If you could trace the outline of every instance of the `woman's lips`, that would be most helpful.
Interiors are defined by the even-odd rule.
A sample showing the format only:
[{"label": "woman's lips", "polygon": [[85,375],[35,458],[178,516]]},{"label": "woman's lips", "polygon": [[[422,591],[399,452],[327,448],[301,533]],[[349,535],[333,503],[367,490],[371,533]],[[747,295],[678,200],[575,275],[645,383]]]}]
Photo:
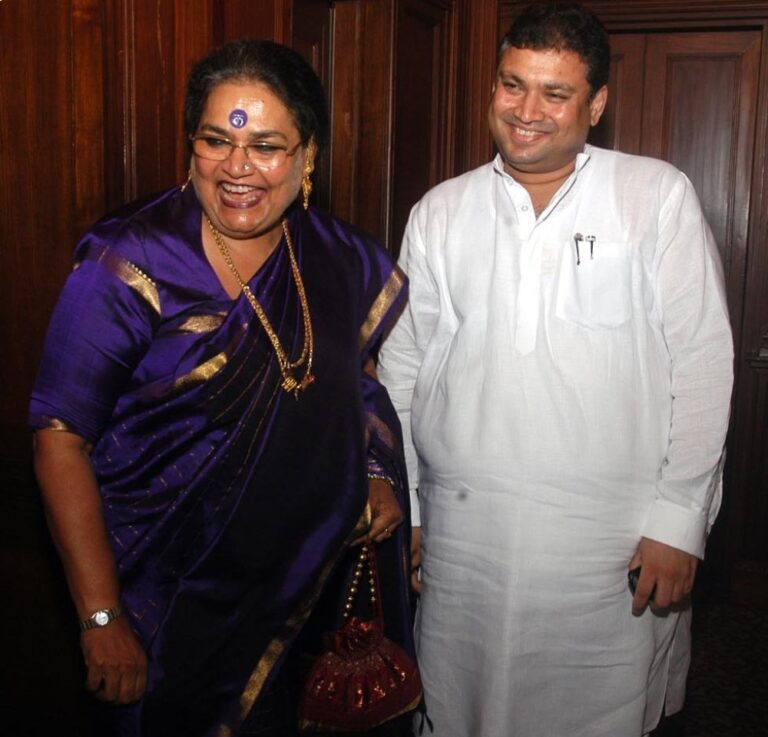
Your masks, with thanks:
[{"label": "woman's lips", "polygon": [[243,208],[255,206],[262,200],[266,193],[266,189],[244,184],[237,184],[229,182],[221,182],[219,188],[222,202],[225,206],[239,208]]}]

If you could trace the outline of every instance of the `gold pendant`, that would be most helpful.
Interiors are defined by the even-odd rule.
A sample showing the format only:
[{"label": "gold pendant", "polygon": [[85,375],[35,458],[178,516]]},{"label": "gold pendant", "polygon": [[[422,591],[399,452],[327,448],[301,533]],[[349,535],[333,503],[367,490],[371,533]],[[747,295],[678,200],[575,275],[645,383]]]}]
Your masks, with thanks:
[{"label": "gold pendant", "polygon": [[309,373],[299,382],[292,376],[286,376],[281,385],[283,389],[288,393],[293,393],[296,400],[298,400],[301,392],[302,392],[311,384],[316,380],[313,374]]},{"label": "gold pendant", "polygon": [[289,393],[295,390],[299,387],[299,384],[293,376],[286,376],[282,383],[282,387],[285,391]]}]

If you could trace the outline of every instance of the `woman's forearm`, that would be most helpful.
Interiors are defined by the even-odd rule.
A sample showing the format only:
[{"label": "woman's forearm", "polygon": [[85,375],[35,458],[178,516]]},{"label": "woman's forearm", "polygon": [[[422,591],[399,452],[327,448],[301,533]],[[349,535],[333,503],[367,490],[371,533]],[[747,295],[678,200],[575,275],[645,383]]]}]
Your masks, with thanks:
[{"label": "woman's forearm", "polygon": [[108,540],[97,481],[90,462],[88,443],[81,437],[71,433],[48,430],[36,432],[34,444],[35,471],[41,489],[50,531],[62,561],[72,598],[80,618],[84,619],[97,610],[116,606],[119,602],[119,588],[114,558]]}]

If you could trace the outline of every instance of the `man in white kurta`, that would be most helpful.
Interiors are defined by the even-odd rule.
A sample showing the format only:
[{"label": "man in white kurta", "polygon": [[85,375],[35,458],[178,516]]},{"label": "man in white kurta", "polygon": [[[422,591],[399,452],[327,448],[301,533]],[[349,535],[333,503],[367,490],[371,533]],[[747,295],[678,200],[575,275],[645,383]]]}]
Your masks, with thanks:
[{"label": "man in white kurta", "polygon": [[[681,613],[718,506],[732,376],[731,337],[717,249],[688,178],[665,162],[597,149],[583,143],[605,104],[605,87],[589,88],[586,60],[574,51],[509,47],[502,51],[489,119],[500,153],[492,163],[435,187],[412,209],[399,262],[410,277],[410,303],[382,350],[379,372],[400,414],[406,438],[415,527],[421,530],[421,597],[417,618],[418,651],[428,709],[438,737],[638,737],[656,726],[666,699],[668,714],[681,707],[687,666],[688,618]],[[635,599],[627,588],[627,570],[640,564],[643,571]],[[551,99],[552,90],[566,91],[568,100]]]}]

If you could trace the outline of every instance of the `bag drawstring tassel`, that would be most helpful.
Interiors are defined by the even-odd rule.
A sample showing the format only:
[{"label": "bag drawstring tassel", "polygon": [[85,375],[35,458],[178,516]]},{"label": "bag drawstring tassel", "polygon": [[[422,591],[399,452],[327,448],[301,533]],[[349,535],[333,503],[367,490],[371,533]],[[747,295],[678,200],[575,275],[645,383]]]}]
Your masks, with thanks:
[{"label": "bag drawstring tassel", "polygon": [[434,726],[432,720],[429,718],[426,707],[425,701],[423,698],[418,707],[418,711],[421,716],[418,732],[419,736],[420,736],[424,733],[425,725],[428,726],[430,733],[434,733]]}]

